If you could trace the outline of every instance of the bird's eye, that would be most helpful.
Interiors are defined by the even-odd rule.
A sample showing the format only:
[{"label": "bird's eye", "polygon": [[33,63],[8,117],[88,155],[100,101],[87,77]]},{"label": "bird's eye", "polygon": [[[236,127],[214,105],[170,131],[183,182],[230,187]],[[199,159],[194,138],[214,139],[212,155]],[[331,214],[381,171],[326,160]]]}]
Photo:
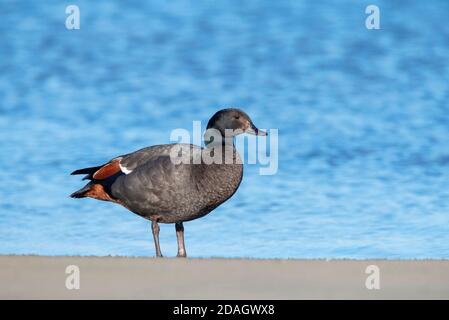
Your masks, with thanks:
[{"label": "bird's eye", "polygon": [[235,119],[239,119],[240,117],[241,116],[237,115],[236,114]]}]

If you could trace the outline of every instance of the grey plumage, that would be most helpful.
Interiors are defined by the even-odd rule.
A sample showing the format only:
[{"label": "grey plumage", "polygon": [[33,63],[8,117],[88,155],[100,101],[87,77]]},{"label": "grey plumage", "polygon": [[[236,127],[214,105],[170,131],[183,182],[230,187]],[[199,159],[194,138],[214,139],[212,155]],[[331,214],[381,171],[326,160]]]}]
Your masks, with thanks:
[{"label": "grey plumage", "polygon": [[[152,221],[157,255],[161,256],[158,237],[159,231],[158,223],[176,223],[176,233],[178,237],[178,256],[185,256],[182,222],[188,221],[204,216],[231,197],[237,190],[242,180],[243,168],[240,158],[232,142],[233,136],[227,137],[224,129],[238,129],[244,132],[261,135],[266,134],[256,128],[246,113],[237,109],[225,109],[216,113],[208,123],[208,129],[216,129],[224,139],[221,143],[206,140],[206,147],[202,148],[194,145],[180,144],[157,145],[141,149],[135,152],[117,157],[102,166],[76,170],[71,174],[87,174],[85,178],[91,180],[86,186],[71,196],[76,198],[87,197],[119,203],[135,213]],[[232,163],[208,163],[204,161],[194,162],[194,156],[201,158],[204,153],[211,154],[221,151],[222,161],[226,151],[232,158]],[[176,163],[171,156],[182,147],[187,153],[188,163]],[[222,143],[231,140],[230,144]]]},{"label": "grey plumage", "polygon": [[[162,145],[143,149],[137,152],[138,156],[132,155],[128,158],[124,158],[128,168],[134,168],[130,174],[118,177],[111,187],[112,196],[122,201],[126,207],[143,217],[163,223],[171,223],[188,221],[205,215],[232,196],[237,189],[242,179],[243,167],[241,163],[225,164],[174,164],[170,158],[169,152],[174,145]],[[194,150],[202,152],[203,150],[196,146],[189,145]],[[137,161],[143,164],[136,165]]]}]

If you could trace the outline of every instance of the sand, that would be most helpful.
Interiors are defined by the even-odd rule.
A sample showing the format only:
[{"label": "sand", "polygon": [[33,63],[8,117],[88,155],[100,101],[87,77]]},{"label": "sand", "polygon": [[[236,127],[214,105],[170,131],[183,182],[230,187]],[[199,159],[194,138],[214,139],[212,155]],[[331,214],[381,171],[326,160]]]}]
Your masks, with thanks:
[{"label": "sand", "polygon": [[[0,256],[0,299],[7,299],[449,299],[449,260],[432,260],[410,261],[360,260],[263,260],[239,259],[200,259],[105,257],[53,257],[31,256]],[[66,284],[67,277],[73,277],[74,273],[66,274],[66,267],[75,264],[79,269],[79,289],[67,289]],[[374,278],[377,268],[372,266],[371,274],[365,273],[369,265],[377,266],[379,271],[378,284]],[[379,289],[367,289],[366,282],[370,275],[369,287],[379,285]],[[76,282],[68,281],[69,287]]]}]

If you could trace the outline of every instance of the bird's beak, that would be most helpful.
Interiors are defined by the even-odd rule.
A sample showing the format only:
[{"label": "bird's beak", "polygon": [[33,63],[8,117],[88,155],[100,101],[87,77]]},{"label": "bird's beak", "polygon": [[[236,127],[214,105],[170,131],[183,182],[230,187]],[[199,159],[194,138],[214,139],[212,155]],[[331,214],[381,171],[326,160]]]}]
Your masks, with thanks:
[{"label": "bird's beak", "polygon": [[267,136],[267,132],[259,129],[252,123],[250,123],[250,125],[246,131],[245,132],[249,134],[261,136]]}]

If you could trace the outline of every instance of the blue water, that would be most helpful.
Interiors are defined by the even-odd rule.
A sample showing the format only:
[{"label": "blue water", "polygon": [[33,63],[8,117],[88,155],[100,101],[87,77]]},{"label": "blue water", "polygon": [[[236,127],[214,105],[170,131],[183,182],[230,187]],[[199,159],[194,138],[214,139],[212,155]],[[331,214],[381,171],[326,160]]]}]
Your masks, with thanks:
[{"label": "blue water", "polygon": [[[77,200],[68,198],[69,194],[83,185],[79,178],[67,175],[75,169],[103,163],[113,157],[148,145],[168,143],[172,128],[192,128],[192,120],[206,120],[222,106],[239,106],[251,115],[258,127],[279,129],[279,170],[275,176],[260,176],[258,165],[247,165],[241,187],[233,198],[206,217],[185,224],[187,248],[189,256],[311,258],[449,258],[449,23],[449,1],[375,1],[381,11],[381,30],[366,30],[365,2],[361,1],[256,1],[73,1],[81,10],[81,30],[68,31],[65,27],[65,3],[60,1],[2,1],[0,8],[0,254],[81,255],[125,255],[152,256],[154,252],[149,222],[118,206],[89,199]],[[176,240],[173,225],[161,225],[162,252],[168,256],[176,255]]]}]

